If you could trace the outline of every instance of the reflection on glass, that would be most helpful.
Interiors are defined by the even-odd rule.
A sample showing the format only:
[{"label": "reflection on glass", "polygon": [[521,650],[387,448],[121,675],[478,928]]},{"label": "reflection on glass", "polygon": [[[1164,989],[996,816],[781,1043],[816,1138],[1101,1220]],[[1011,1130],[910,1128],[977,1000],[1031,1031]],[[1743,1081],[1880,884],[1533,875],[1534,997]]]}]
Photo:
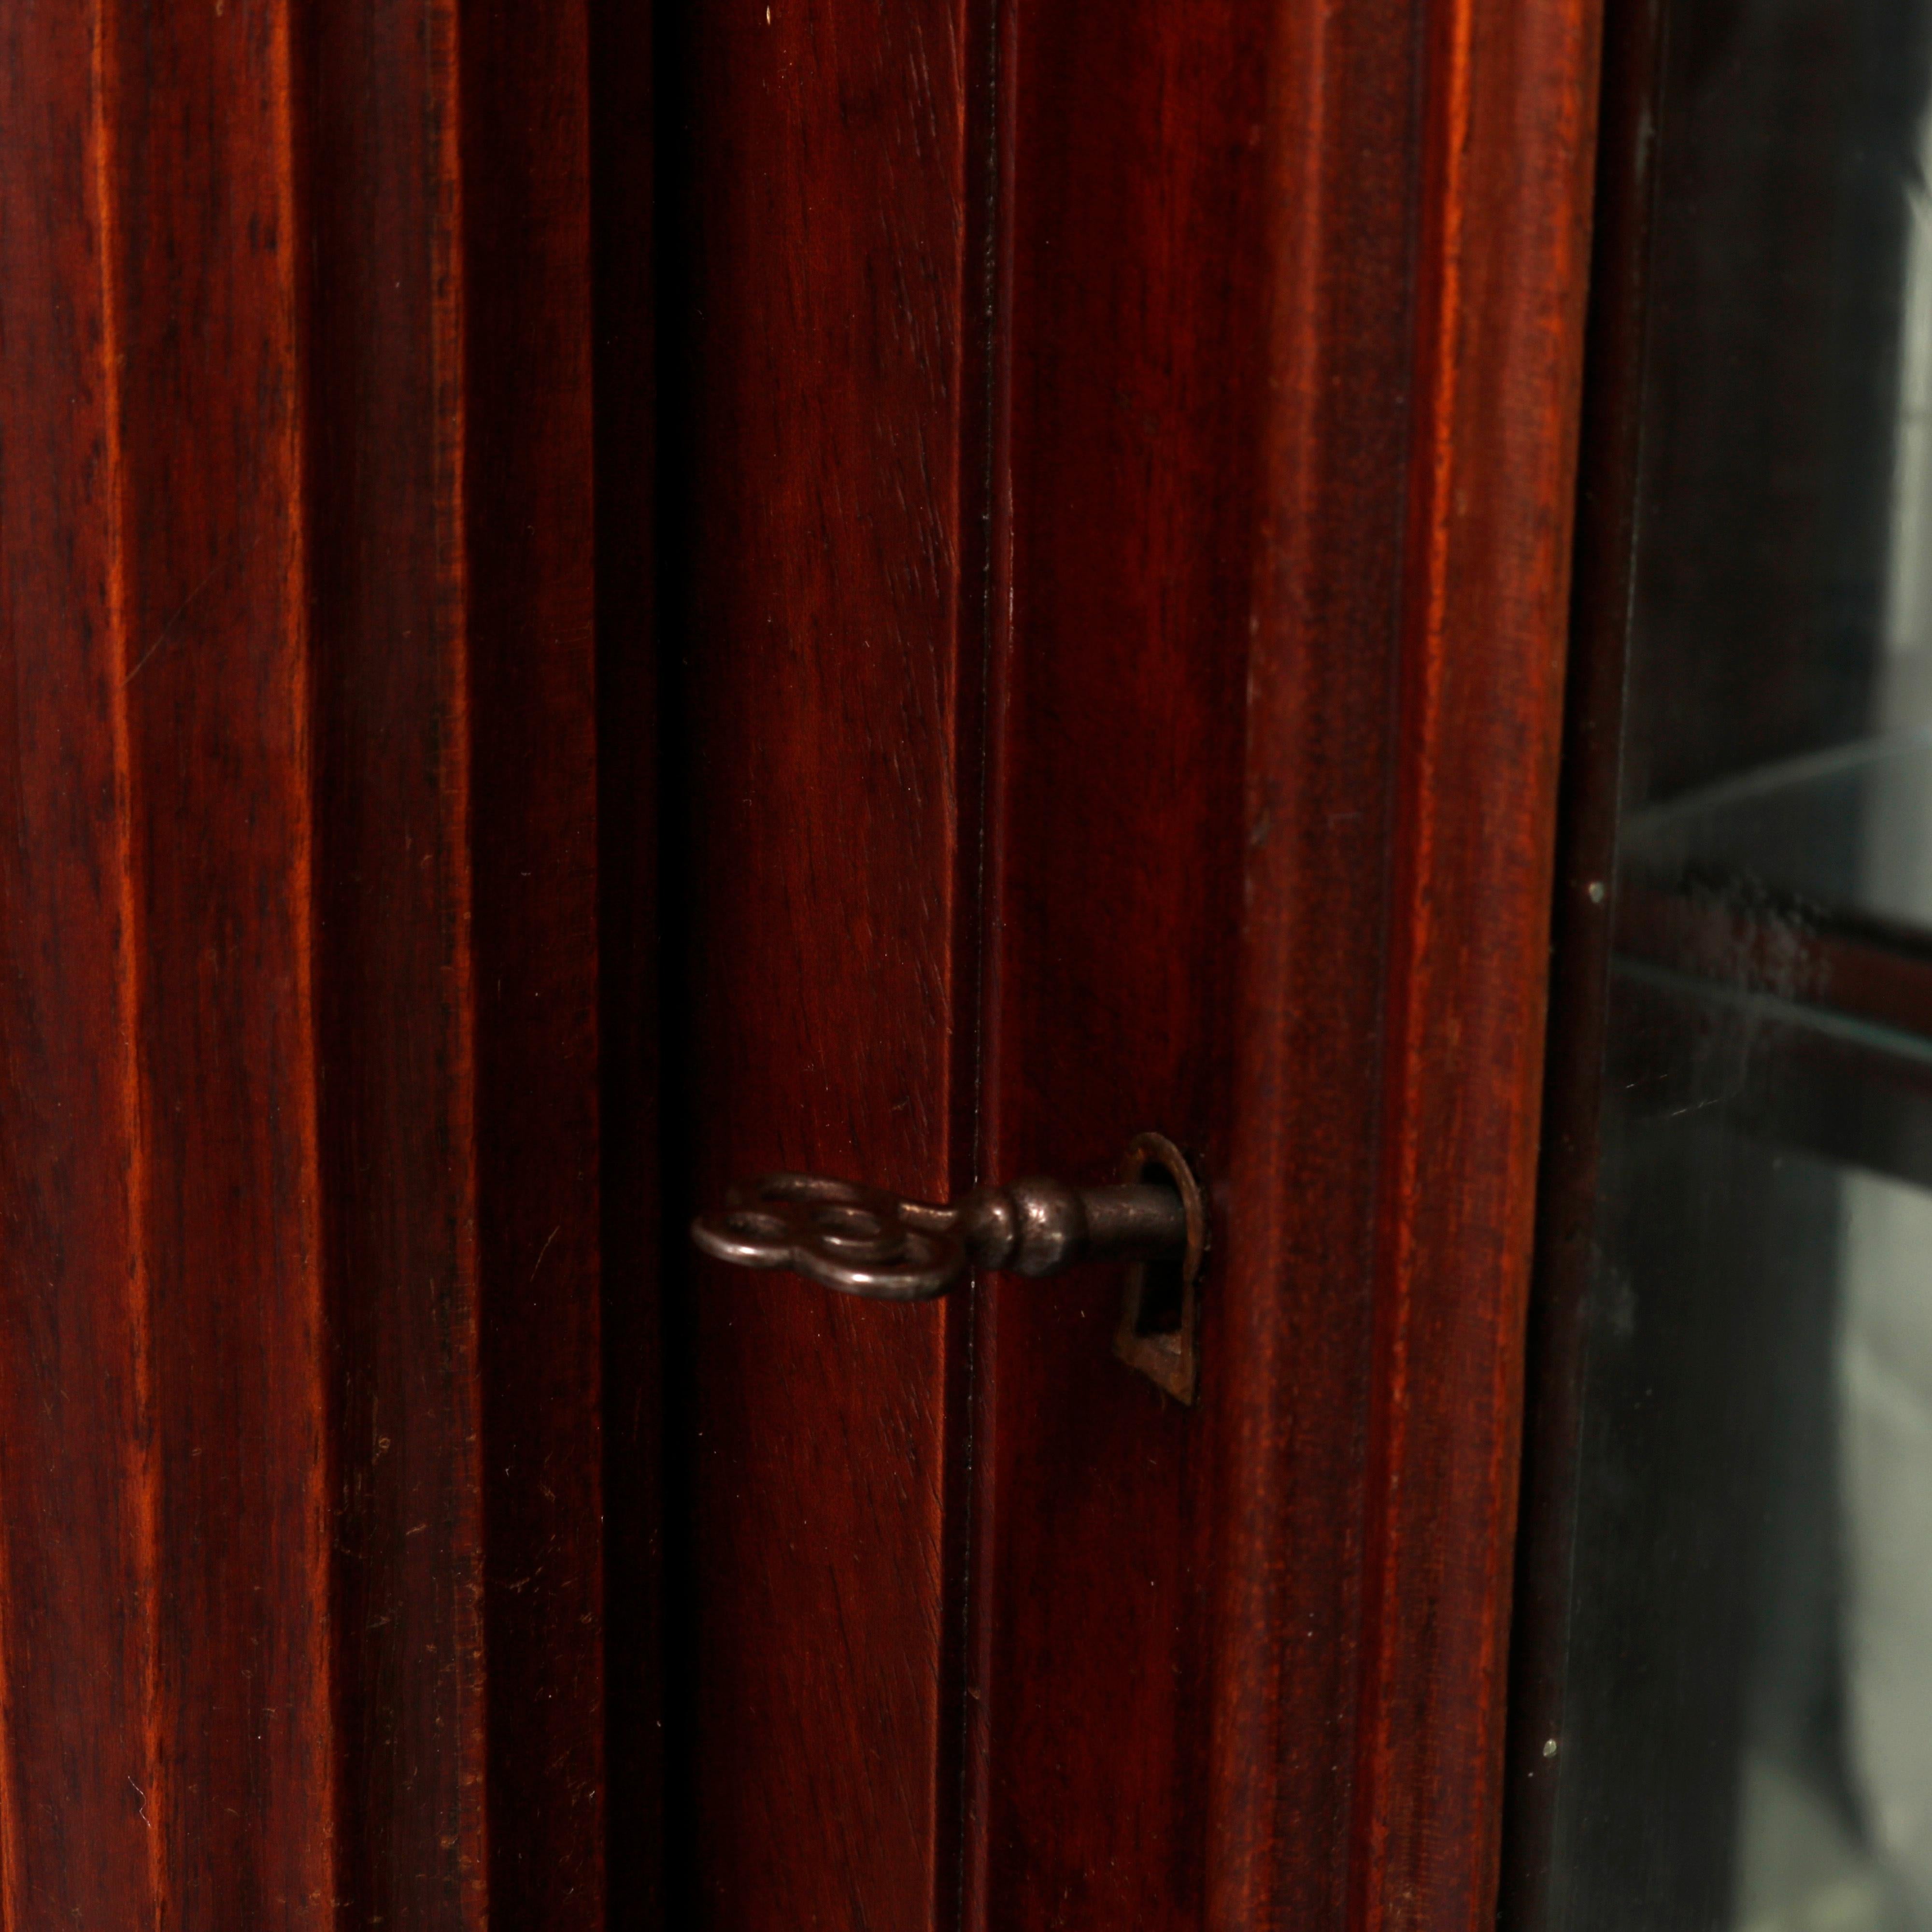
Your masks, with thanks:
[{"label": "reflection on glass", "polygon": [[1932,1195],[1871,1174],[1848,1174],[1841,1192],[1843,1328],[1838,1354],[1847,1570],[1846,1719],[1869,1834],[1922,1920],[1932,1900]]},{"label": "reflection on glass", "polygon": [[1545,1922],[1579,1932],[1932,1932],[1932,0],[1670,0],[1664,62],[1611,996],[1561,1711],[1544,1748],[1557,1785]]}]

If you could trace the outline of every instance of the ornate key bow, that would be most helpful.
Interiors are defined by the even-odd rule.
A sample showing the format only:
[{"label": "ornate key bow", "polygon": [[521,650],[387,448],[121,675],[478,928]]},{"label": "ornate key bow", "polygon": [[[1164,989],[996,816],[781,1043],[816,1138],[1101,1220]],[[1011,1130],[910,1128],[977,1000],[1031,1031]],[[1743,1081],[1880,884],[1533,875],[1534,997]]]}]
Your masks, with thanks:
[{"label": "ornate key bow", "polygon": [[1046,1178],[979,1188],[947,1206],[904,1200],[872,1186],[805,1174],[780,1173],[730,1191],[723,1210],[698,1218],[692,1237],[701,1250],[721,1261],[758,1269],[788,1269],[830,1288],[872,1298],[913,1301],[938,1297],[957,1285],[971,1269],[1010,1269],[1029,1277],[1053,1274],[1084,1258],[1153,1259],[1180,1256],[1189,1246],[1189,1209],[1174,1189],[1144,1182],[1078,1189]]}]

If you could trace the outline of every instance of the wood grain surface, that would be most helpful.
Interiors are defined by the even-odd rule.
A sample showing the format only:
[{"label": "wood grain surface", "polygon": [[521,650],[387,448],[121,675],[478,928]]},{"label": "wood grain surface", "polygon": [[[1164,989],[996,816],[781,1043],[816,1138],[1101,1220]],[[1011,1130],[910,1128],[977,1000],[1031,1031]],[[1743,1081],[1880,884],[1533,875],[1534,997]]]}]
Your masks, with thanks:
[{"label": "wood grain surface", "polygon": [[1219,1204],[1199,1408],[1184,1412],[1110,1360],[1116,1279],[985,1286],[976,1336],[967,1922],[976,1927],[1478,1924],[1494,1898],[1502,1690],[1588,214],[1594,20],[1588,9],[1238,8],[1188,16],[1150,7],[1128,33],[1040,0],[1019,0],[1001,34],[998,328],[982,1160],[986,1172],[1100,1174],[1134,1128],[1157,1126],[1200,1158]]},{"label": "wood grain surface", "polygon": [[1412,459],[1381,1173],[1375,1394],[1370,1437],[1365,1630],[1354,1887],[1367,1923],[1437,1928],[1487,1926],[1496,1902],[1507,1660],[1526,1312],[1534,1224],[1550,925],[1594,153],[1600,9],[1592,0],[1495,10],[1458,1],[1431,21],[1414,451]]},{"label": "wood grain surface", "polygon": [[750,4],[678,28],[664,74],[676,343],[667,357],[675,667],[670,906],[686,922],[674,1112],[692,1124],[676,1193],[693,1206],[734,1174],[802,1165],[936,1196],[980,1173],[1100,1178],[1136,1129],[1158,1128],[1198,1155],[1218,1207],[1200,1407],[1185,1414],[1112,1359],[1118,1275],[982,1284],[970,1310],[852,1307],[788,1280],[698,1276],[672,1330],[671,1760],[696,1766],[670,1834],[694,1922],[1013,1927],[1474,1924],[1494,1894],[1502,1703],[1594,94],[1592,8],[1143,6],[1102,22],[1052,0],[872,19]]},{"label": "wood grain surface", "polygon": [[[1196,1156],[1210,1183],[1226,1176],[1240,880],[1242,721],[1262,391],[1262,8],[1238,3],[1179,9],[1154,0],[1114,10],[1018,0],[1002,36],[994,653],[990,710],[982,1172],[1106,1180],[1137,1130],[1156,1129]],[[1210,1377],[1190,1412],[1114,1359],[1122,1270],[1092,1267],[1047,1282],[994,1276],[981,1284],[974,1350],[973,1604],[965,1924],[984,1932],[1053,1927],[1198,1928],[1204,1902],[1213,1418],[1222,1396]]]},{"label": "wood grain surface", "polygon": [[[0,1922],[35,1924],[1012,1928],[1474,1927],[1491,1901],[1594,94],[1593,0],[1165,4],[724,2],[662,23],[601,0],[515,10],[486,0],[226,0],[186,10],[97,0],[0,20]],[[1100,1179],[1150,1127],[1196,1155],[1216,1206],[1200,1404],[1184,1412],[1112,1358],[1118,1274],[988,1285],[938,1307],[874,1306],[684,1259],[680,1219],[736,1175],[806,1166],[941,1198],[985,1174]],[[663,570],[669,648],[650,644],[655,566]]]},{"label": "wood grain surface", "polygon": [[0,1142],[0,1439],[4,1439],[0,1886],[6,1924],[584,1925],[602,1922],[596,755],[591,598],[588,70],[583,10],[242,1],[188,10],[100,4],[10,11],[0,32],[0,701],[10,782],[0,808],[0,1064],[8,1100]]},{"label": "wood grain surface", "polygon": [[[1524,1314],[1531,1244],[1555,799],[1588,222],[1598,14],[1589,2],[1484,8],[1447,0],[1423,13],[1286,9],[1272,58],[1270,206],[1288,212],[1275,231],[1268,484],[1250,688],[1245,932],[1220,1364],[1228,1412],[1221,1478],[1209,1924],[1477,1927],[1493,1911]],[[1398,194],[1372,201],[1355,158],[1400,152],[1388,117],[1408,74],[1420,106]],[[1380,821],[1353,856],[1338,842],[1359,810]],[[1399,310],[1371,280],[1412,260]],[[1392,393],[1406,398],[1406,423],[1377,412]]]},{"label": "wood grain surface", "polygon": [[1226,1228],[1216,1262],[1208,1360],[1220,1401],[1209,1813],[1209,1926],[1353,1924],[1348,1879],[1358,1795],[1352,1754],[1358,1705],[1367,1404],[1372,1379],[1373,1266],[1393,802],[1415,305],[1408,232],[1420,163],[1421,62],[1411,8],[1283,9],[1268,50],[1268,204],[1285,212],[1265,237],[1272,284],[1262,313],[1270,382],[1256,542],[1244,756],[1244,877]]},{"label": "wood grain surface", "polygon": [[[677,937],[670,1115],[684,1123],[674,1195],[688,1214],[735,1178],[787,1167],[863,1178],[920,1198],[942,1198],[970,1178],[974,992],[968,882],[977,867],[975,718],[981,650],[961,561],[971,472],[965,454],[968,53],[963,10],[947,0],[872,9],[730,0],[670,22],[658,74],[666,140],[664,474],[677,478],[662,554],[669,638],[665,910]],[[925,1928],[956,1911],[958,1525],[962,1334],[956,1308],[863,1304],[778,1276],[688,1264],[668,1342],[671,1455],[667,1603],[674,1916],[710,1928]]]}]

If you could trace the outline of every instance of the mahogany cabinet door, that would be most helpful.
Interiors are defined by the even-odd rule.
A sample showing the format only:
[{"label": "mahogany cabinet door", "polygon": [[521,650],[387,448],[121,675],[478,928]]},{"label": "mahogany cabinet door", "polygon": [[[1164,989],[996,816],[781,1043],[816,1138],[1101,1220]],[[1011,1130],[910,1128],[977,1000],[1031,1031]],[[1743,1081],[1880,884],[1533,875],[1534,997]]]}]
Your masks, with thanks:
[{"label": "mahogany cabinet door", "polygon": [[[605,1643],[601,1305],[607,1278],[623,1286],[608,1359],[621,1387],[614,1514],[634,1500],[638,1231],[636,1131],[602,1135],[600,1078],[635,1118],[640,998],[626,973],[600,1023],[599,889],[640,890],[637,540],[596,580],[596,459],[607,515],[640,509],[637,392],[612,382],[594,436],[592,296],[622,320],[596,338],[617,366],[637,347],[634,273],[591,243],[592,108],[604,181],[635,184],[638,28],[601,16],[596,90],[587,6],[405,0],[78,0],[0,10],[0,1924],[34,1928],[596,1928],[607,1922],[606,1672],[628,1713],[648,1636],[628,1598]],[[610,1760],[625,1791],[649,1776],[628,1741]],[[639,950],[615,921],[604,957],[618,973]]]},{"label": "mahogany cabinet door", "polygon": [[[0,30],[0,1926],[860,1928],[1475,1928],[1490,1914],[1595,89],[1594,0],[723,1],[646,9],[605,0],[20,0]],[[1032,1172],[1101,1181],[1144,1129],[1184,1148],[1212,1205],[1196,1400],[1181,1404],[1116,1358],[1119,1270],[977,1281],[933,1306],[888,1307],[698,1264],[682,1228],[736,1175],[817,1168],[932,1198]]]},{"label": "mahogany cabinet door", "polygon": [[1588,0],[1406,4],[928,0],[865,12],[828,0],[728,0],[668,14],[658,46],[660,269],[668,1220],[715,1202],[734,1178],[803,1168],[938,1200],[984,1178],[1108,1179],[1135,1132],[1164,1132],[1198,1164],[1214,1208],[1198,1401],[1184,1406],[1114,1358],[1118,1268],[1036,1283],[992,1276],[927,1306],[880,1305],[667,1252],[665,1606],[668,1895],[676,1922],[719,1928],[1478,1927],[1495,1900],[1505,1659],[1594,127],[1597,16]]}]

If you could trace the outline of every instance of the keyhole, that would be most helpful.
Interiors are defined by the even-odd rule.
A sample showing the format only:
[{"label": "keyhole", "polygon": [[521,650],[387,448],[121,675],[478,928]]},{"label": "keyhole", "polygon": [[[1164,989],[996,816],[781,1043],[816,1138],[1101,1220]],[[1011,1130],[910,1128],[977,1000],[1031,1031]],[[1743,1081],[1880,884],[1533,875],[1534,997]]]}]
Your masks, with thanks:
[{"label": "keyhole", "polygon": [[1120,1360],[1185,1404],[1195,1401],[1198,1378],[1196,1342],[1199,1286],[1208,1236],[1205,1200],[1193,1168],[1174,1144],[1156,1134],[1142,1134],[1130,1144],[1120,1170],[1123,1182],[1169,1187],[1180,1197],[1185,1212],[1188,1240],[1183,1255],[1132,1264],[1127,1270],[1120,1321],[1115,1335],[1114,1351]]},{"label": "keyhole", "polygon": [[[1133,1312],[1133,1332],[1141,1338],[1178,1335],[1183,1324],[1185,1298],[1185,1257],[1172,1256],[1137,1264],[1138,1281]],[[1161,1186],[1178,1195],[1180,1191],[1178,1181],[1164,1164],[1152,1162],[1143,1166],[1137,1178],[1144,1183]]]}]

